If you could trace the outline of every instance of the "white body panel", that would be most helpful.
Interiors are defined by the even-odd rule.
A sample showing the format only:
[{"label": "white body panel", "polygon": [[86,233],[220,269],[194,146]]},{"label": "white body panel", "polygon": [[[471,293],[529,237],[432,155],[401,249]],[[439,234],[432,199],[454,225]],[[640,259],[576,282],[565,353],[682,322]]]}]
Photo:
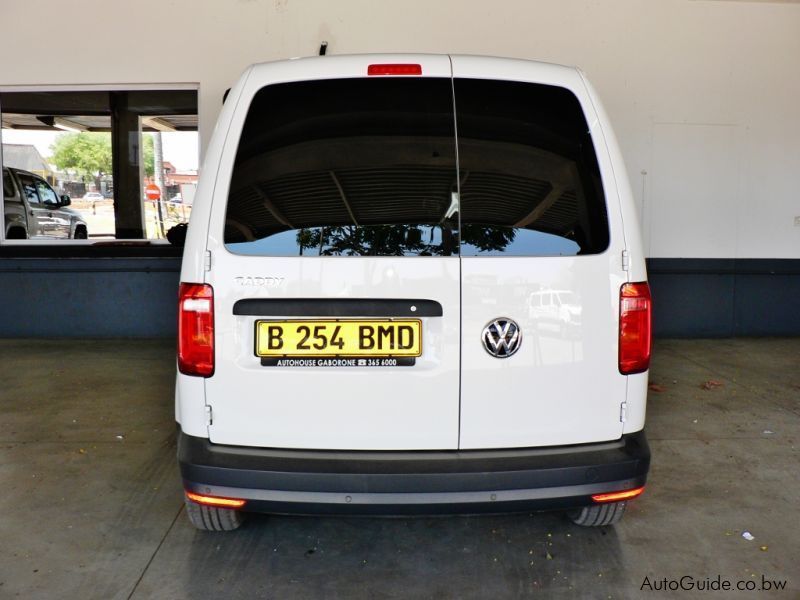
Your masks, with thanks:
[{"label": "white body panel", "polygon": [[[462,345],[461,444],[462,449],[545,446],[592,442],[619,438],[621,434],[620,407],[626,392],[626,377],[619,374],[616,355],[619,290],[625,278],[619,273],[609,274],[611,264],[620,262],[608,254],[579,257],[462,257]],[[515,320],[523,333],[520,349],[510,358],[498,359],[485,352],[480,335],[486,324],[500,316]],[[560,290],[561,296],[570,291],[572,319],[562,315],[554,318],[546,311],[530,310],[530,297],[542,290]]]},{"label": "white body panel", "polygon": [[[605,142],[606,152],[597,152],[602,172],[613,172],[615,190],[620,212],[629,264],[627,274],[627,282],[640,282],[647,281],[647,275],[644,249],[639,218],[622,153],[606,112],[593,87],[581,74],[583,80],[597,117],[593,130],[597,129]],[[623,433],[637,432],[644,428],[645,420],[649,371],[627,376],[627,388],[625,418],[623,424]],[[615,208],[609,203],[609,213]],[[607,198],[610,191],[606,188]]]},{"label": "white body panel", "polygon": [[175,414],[176,422],[180,423],[183,433],[197,437],[208,437],[208,426],[205,408],[205,379],[200,377],[192,377],[178,373],[176,381],[176,399]]},{"label": "white body panel", "polygon": [[[228,253],[220,237],[238,137],[232,133],[227,139],[218,171],[207,246],[212,255],[212,268],[204,280],[215,288],[216,348],[216,374],[206,381],[207,402],[213,409],[213,423],[209,428],[210,441],[228,444],[296,448],[363,449],[456,449],[458,440],[459,321],[459,258],[325,257],[249,257]],[[255,317],[233,316],[232,305],[242,298],[402,298],[435,300],[445,307],[444,317],[423,318],[423,354],[412,367],[305,370],[262,367],[254,352]],[[238,102],[242,106],[231,123],[231,132],[240,132],[250,100],[263,86],[285,81],[364,76],[368,62],[362,57],[329,57],[333,60],[301,60],[254,67]],[[448,57],[383,56],[380,62],[421,63],[426,76],[450,77],[450,63]],[[275,277],[284,283],[275,287],[238,286],[233,277]]]},{"label": "white body panel", "polygon": [[[235,255],[226,250],[222,236],[227,195],[240,133],[252,97],[266,84],[298,80],[363,77],[368,63],[421,63],[426,76],[450,77],[450,57],[381,55],[303,59],[250,67],[230,93],[209,146],[196,195],[184,255],[181,282],[206,282],[214,287],[216,354],[216,373],[207,379],[177,375],[176,416],[185,432],[223,444],[314,449],[436,449],[549,446],[616,439],[623,433],[643,428],[648,374],[620,376],[617,363],[619,288],[624,282],[647,280],[636,215],[619,149],[592,89],[575,69],[526,61],[453,56],[453,76],[537,82],[568,88],[578,97],[590,127],[601,172],[608,209],[610,246],[603,254],[571,257],[289,257],[259,257]],[[233,316],[233,303],[244,298],[410,298],[437,300],[445,308],[443,317],[423,318],[423,354],[413,367],[308,370],[263,368],[253,351],[255,317]],[[518,322],[524,335],[519,353],[502,361],[487,354],[481,342],[482,327],[496,317],[510,317]],[[559,311],[560,323],[531,307],[531,295],[547,290],[571,292],[580,307]],[[237,285],[235,277],[274,277],[279,285],[254,287]],[[622,250],[629,251],[630,269],[622,269]],[[627,400],[627,421],[620,420],[621,404]],[[212,407],[213,421],[208,425],[205,406]],[[210,251],[211,268],[205,271],[206,251]]]},{"label": "white body panel", "polygon": [[[462,374],[460,446],[465,449],[563,445],[616,439],[621,435],[620,406],[626,396],[626,377],[619,373],[617,361],[619,288],[628,278],[621,265],[625,239],[618,203],[615,177],[610,165],[602,130],[584,82],[577,71],[552,65],[511,60],[453,56],[453,78],[486,78],[547,84],[567,88],[577,97],[591,130],[608,206],[610,245],[603,254],[569,257],[462,257]],[[480,338],[485,325],[499,316],[516,320],[524,336],[518,353],[500,361],[486,352]]]},{"label": "white body panel", "polygon": [[[215,289],[216,353],[226,359],[216,361],[216,374],[206,381],[207,399],[213,410],[213,425],[208,429],[212,443],[293,448],[364,449],[456,449],[458,438],[459,320],[458,299],[459,258],[321,257],[273,258],[235,256],[221,248],[213,252],[217,262],[208,279]],[[233,316],[233,303],[241,298],[416,298],[434,300],[445,306],[444,316],[423,318],[423,354],[412,367],[328,368],[264,368],[254,353],[255,316]],[[258,288],[236,285],[231,274],[247,277],[268,276],[282,278],[286,283],[277,288]]]}]

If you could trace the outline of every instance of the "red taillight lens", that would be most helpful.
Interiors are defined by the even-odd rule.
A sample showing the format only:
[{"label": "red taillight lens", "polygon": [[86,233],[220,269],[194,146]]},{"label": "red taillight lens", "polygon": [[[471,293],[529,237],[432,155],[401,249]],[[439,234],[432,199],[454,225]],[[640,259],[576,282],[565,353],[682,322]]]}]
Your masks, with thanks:
[{"label": "red taillight lens", "polygon": [[647,282],[623,284],[620,293],[619,352],[619,371],[623,374],[632,374],[646,371],[649,367],[651,348],[651,311],[652,303],[649,287]]},{"label": "red taillight lens", "polygon": [[213,290],[210,285],[181,283],[179,293],[178,355],[178,367],[180,372],[187,375],[194,375],[208,377],[214,373],[214,317]]},{"label": "red taillight lens", "polygon": [[185,493],[187,498],[192,501],[199,504],[211,506],[236,509],[241,508],[246,504],[246,500],[239,499],[202,495],[187,491]]},{"label": "red taillight lens", "polygon": [[598,494],[592,495],[592,500],[597,503],[612,502],[627,500],[637,497],[642,494],[645,488],[643,486],[638,488],[617,492]]},{"label": "red taillight lens", "polygon": [[420,64],[372,64],[368,66],[368,76],[383,75],[422,75],[422,69]]}]

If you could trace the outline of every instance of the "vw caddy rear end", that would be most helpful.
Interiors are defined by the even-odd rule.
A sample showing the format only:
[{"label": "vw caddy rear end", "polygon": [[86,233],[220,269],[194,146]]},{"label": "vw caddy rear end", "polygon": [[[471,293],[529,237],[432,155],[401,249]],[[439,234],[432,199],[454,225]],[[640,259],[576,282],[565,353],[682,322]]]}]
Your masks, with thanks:
[{"label": "vw caddy rear end", "polygon": [[626,501],[643,491],[650,453],[643,433],[650,344],[650,300],[636,216],[621,156],[606,116],[589,84],[577,69],[527,61],[465,56],[378,55],[311,58],[257,65],[247,70],[227,99],[207,153],[187,237],[181,279],[176,419],[179,425],[179,458],[191,521],[202,530],[237,528],[243,511],[286,513],[429,513],[567,509],[579,525],[607,525],[621,518]]}]

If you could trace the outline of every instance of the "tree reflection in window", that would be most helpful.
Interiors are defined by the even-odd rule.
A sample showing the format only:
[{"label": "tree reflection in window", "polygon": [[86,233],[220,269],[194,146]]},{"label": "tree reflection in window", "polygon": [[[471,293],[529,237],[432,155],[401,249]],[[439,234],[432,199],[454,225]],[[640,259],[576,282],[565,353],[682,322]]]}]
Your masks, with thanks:
[{"label": "tree reflection in window", "polygon": [[[391,225],[353,226],[340,226],[297,230],[296,239],[300,255],[315,256],[449,256],[458,254],[459,244],[458,235],[454,228],[443,225],[395,224]],[[462,226],[461,237],[464,242],[485,252],[502,252],[516,237],[516,231],[511,228],[488,225],[470,224]]]},{"label": "tree reflection in window", "polygon": [[450,256],[458,253],[458,239],[457,232],[445,225],[392,224],[388,225],[336,226],[298,230],[297,241],[301,255],[336,256]]}]

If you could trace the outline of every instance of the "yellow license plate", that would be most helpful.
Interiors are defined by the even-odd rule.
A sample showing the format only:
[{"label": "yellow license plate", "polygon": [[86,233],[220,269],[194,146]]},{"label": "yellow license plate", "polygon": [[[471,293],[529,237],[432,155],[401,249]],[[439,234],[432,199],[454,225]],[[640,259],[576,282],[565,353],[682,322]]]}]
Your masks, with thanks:
[{"label": "yellow license plate", "polygon": [[421,321],[417,319],[384,319],[380,320],[260,320],[256,322],[256,355],[262,357],[419,357],[422,351],[422,332]]}]

